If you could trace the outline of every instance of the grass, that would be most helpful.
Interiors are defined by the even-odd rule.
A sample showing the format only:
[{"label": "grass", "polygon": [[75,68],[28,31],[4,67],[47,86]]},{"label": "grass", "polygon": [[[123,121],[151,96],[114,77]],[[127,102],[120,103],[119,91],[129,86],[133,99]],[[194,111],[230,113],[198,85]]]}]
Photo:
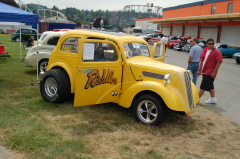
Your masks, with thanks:
[{"label": "grass", "polygon": [[[176,158],[201,158],[201,152],[192,154],[187,152],[187,149],[192,149],[190,141],[202,140],[203,136],[211,133],[211,128],[218,126],[212,121],[205,120],[193,115],[182,116],[176,113],[171,112],[166,121],[161,125],[157,127],[153,126],[147,126],[136,122],[132,114],[131,109],[126,109],[114,104],[107,104],[78,107],[73,107],[73,99],[67,102],[60,104],[49,103],[44,101],[41,96],[38,86],[31,86],[31,82],[38,82],[36,78],[36,68],[32,68],[24,67],[24,63],[20,62],[19,47],[19,43],[9,41],[10,35],[0,35],[0,40],[6,51],[10,52],[11,58],[4,58],[0,59],[0,111],[0,144],[20,154],[25,158],[71,159],[92,158],[142,158],[147,159]],[[210,151],[212,146],[216,146],[220,140],[229,140],[226,133],[221,133],[218,137],[212,135],[204,140],[208,140],[204,146]],[[229,145],[230,149],[238,151],[239,142],[234,145]],[[231,135],[240,133],[238,128]],[[23,56],[28,51],[22,50]],[[239,141],[239,137],[233,140]]]}]

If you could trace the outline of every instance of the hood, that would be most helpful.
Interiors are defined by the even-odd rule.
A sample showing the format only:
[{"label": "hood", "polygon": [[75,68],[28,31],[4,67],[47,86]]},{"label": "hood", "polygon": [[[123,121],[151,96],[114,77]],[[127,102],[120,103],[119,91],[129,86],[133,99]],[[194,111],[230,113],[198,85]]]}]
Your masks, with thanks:
[{"label": "hood", "polygon": [[151,58],[152,57],[139,56],[135,56],[137,57],[131,57],[133,58],[129,59],[129,64],[133,74],[136,80],[143,80],[144,77],[143,74],[144,71],[158,74],[163,75],[175,73],[181,73],[187,70],[184,69],[184,68],[161,62]]}]

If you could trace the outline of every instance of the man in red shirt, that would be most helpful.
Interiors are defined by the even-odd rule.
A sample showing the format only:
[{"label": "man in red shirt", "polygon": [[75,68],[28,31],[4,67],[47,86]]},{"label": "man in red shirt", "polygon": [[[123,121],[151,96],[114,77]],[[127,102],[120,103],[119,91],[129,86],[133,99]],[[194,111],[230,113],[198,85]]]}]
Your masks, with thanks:
[{"label": "man in red shirt", "polygon": [[209,38],[206,44],[207,46],[203,51],[200,61],[200,66],[198,71],[198,75],[201,75],[202,73],[202,81],[200,86],[199,97],[200,99],[201,97],[205,91],[209,91],[210,93],[211,98],[209,100],[205,101],[205,103],[210,104],[216,104],[217,102],[217,100],[215,96],[214,83],[214,81],[217,75],[218,70],[222,62],[222,55],[221,51],[220,51],[214,47],[214,40],[211,38]]}]

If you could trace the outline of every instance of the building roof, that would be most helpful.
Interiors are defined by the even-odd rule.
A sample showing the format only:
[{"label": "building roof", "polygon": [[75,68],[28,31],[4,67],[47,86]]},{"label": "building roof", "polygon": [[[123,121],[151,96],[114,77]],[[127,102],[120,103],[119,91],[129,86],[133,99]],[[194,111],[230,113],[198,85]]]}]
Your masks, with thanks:
[{"label": "building roof", "polygon": [[240,21],[240,13],[229,13],[227,14],[219,14],[211,15],[195,16],[185,17],[169,18],[165,19],[151,20],[147,22],[154,23],[176,23],[180,22],[178,23],[195,22],[215,22],[232,21]]},{"label": "building roof", "polygon": [[165,8],[162,10],[165,11],[177,9],[191,7],[201,5],[215,3],[220,2],[227,1],[229,0],[205,0],[203,1],[196,2],[180,5],[171,7]]},{"label": "building roof", "polygon": [[150,18],[138,19],[135,21],[142,21],[151,20],[162,19],[162,17],[154,17]]}]

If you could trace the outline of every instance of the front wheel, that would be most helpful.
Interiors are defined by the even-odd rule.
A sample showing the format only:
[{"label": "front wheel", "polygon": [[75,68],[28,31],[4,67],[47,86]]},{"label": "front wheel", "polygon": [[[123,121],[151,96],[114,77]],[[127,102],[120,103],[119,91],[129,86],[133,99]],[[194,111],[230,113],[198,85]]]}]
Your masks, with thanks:
[{"label": "front wheel", "polygon": [[133,107],[133,111],[134,115],[138,122],[140,122],[146,125],[158,125],[162,123],[166,116],[166,111],[164,103],[159,100],[156,96],[144,95],[142,95],[135,100]]},{"label": "front wheel", "polygon": [[240,63],[240,58],[236,58],[236,61],[239,65]]},{"label": "front wheel", "polygon": [[43,75],[40,81],[40,91],[42,96],[45,101],[52,103],[59,103],[67,101],[70,97],[71,94],[70,89],[70,82],[69,78],[67,74],[64,70],[58,69],[51,69],[53,70],[46,71]]},{"label": "front wheel", "polygon": [[20,42],[20,37],[16,37],[15,40],[16,42]]},{"label": "front wheel", "polygon": [[38,68],[38,72],[41,73],[45,73],[47,69],[48,64],[48,60],[46,59],[39,61]]}]

